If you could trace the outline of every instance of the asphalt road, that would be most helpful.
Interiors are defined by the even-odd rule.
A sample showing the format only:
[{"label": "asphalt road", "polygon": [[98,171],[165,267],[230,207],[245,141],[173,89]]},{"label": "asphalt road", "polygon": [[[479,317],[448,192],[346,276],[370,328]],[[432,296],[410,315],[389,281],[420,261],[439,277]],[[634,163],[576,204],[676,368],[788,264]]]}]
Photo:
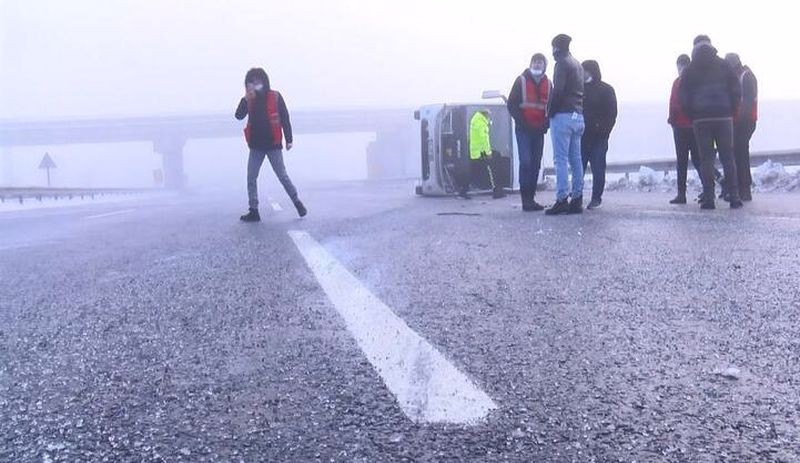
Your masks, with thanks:
[{"label": "asphalt road", "polygon": [[[191,193],[113,203],[0,213],[0,461],[216,461],[323,462],[436,461],[469,462],[518,461],[633,462],[800,461],[800,194],[759,195],[742,210],[700,211],[696,205],[673,206],[659,193],[608,193],[602,210],[562,218],[521,212],[516,197],[495,201],[418,198],[407,182],[333,184],[300,190],[311,214],[301,221],[280,190],[262,193],[262,224],[241,224],[242,196],[233,192]],[[479,417],[463,418],[473,408]]]}]

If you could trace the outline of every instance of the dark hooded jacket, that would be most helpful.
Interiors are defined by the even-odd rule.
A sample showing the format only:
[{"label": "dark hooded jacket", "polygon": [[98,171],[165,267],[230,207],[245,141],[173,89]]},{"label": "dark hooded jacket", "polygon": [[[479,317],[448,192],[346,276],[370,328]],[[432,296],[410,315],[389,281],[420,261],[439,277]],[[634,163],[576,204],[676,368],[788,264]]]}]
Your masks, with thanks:
[{"label": "dark hooded jacket", "polygon": [[[283,148],[282,140],[274,140],[269,123],[266,106],[266,92],[271,90],[269,78],[264,69],[250,69],[245,78],[245,85],[256,79],[264,81],[264,87],[262,91],[258,91],[252,105],[253,111],[249,111],[246,97],[241,99],[235,113],[236,120],[243,120],[247,115],[250,128],[250,138],[247,146],[251,149],[261,151],[269,151]],[[283,136],[288,144],[292,144],[293,138],[292,129],[288,110],[281,94],[277,93],[277,100],[278,110],[283,131]]]},{"label": "dark hooded jacket", "polygon": [[585,72],[592,77],[592,82],[584,84],[584,115],[586,128],[584,132],[595,136],[608,137],[616,123],[617,113],[617,101],[615,91],[613,87],[602,80],[602,76],[599,65],[596,61],[591,60],[583,62],[582,66]]},{"label": "dark hooded jacket", "polygon": [[696,47],[693,53],[691,64],[685,70],[681,78],[680,87],[680,94],[681,104],[688,117],[694,121],[705,119],[730,118],[734,116],[741,98],[741,86],[738,77],[725,60],[717,55],[717,50],[712,46],[705,43]]}]

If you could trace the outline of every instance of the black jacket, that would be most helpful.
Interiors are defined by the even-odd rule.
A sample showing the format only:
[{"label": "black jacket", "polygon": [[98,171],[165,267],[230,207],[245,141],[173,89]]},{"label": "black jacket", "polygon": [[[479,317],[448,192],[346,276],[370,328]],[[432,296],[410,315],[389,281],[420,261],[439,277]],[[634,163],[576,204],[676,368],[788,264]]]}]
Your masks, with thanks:
[{"label": "black jacket", "polygon": [[[266,108],[266,91],[256,92],[256,96],[253,106],[254,110],[248,115],[248,105],[246,99],[242,98],[236,110],[235,116],[237,120],[242,120],[247,115],[251,131],[248,145],[250,149],[266,151],[284,148],[280,140],[273,140],[272,132],[270,128]],[[281,94],[278,92],[277,99],[278,110],[283,130],[283,135],[287,143],[293,143],[293,138],[292,129],[288,110]]]},{"label": "black jacket", "polygon": [[553,77],[553,90],[550,97],[548,115],[552,117],[560,113],[583,113],[584,81],[583,70],[580,64],[569,52],[557,57]]},{"label": "black jacket", "polygon": [[595,61],[588,61],[584,63],[585,70],[592,78],[592,82],[588,83],[584,85],[585,92],[584,97],[584,115],[587,134],[598,136],[608,137],[615,125],[618,112],[616,95],[613,87],[602,80],[602,75],[599,66]]},{"label": "black jacket", "polygon": [[680,91],[681,103],[688,117],[694,121],[703,119],[726,118],[733,117],[741,97],[741,86],[738,78],[726,61],[718,56],[715,47],[708,45],[701,45],[694,50],[692,61],[681,76]]},{"label": "black jacket", "polygon": [[[510,114],[514,120],[516,129],[535,132],[546,132],[549,128],[549,119],[545,119],[545,126],[542,128],[532,128],[527,126],[522,116],[522,109],[519,107],[522,102],[522,89],[520,79],[516,78],[512,87],[507,102],[507,107]],[[521,74],[525,74],[527,78],[533,79],[538,85],[541,81],[536,82],[529,69],[527,69]],[[548,78],[544,72],[540,79]],[[551,85],[550,94],[552,94],[552,82]]]}]

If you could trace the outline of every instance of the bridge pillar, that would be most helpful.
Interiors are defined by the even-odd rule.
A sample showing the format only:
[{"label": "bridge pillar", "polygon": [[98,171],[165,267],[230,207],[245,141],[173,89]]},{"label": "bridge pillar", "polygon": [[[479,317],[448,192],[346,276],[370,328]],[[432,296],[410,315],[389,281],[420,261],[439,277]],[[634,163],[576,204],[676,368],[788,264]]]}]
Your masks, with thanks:
[{"label": "bridge pillar", "polygon": [[0,185],[11,186],[13,182],[13,166],[12,153],[11,148],[7,146],[2,146],[2,152],[0,152],[0,169],[2,172],[2,176],[0,176]]},{"label": "bridge pillar", "polygon": [[185,184],[185,179],[183,157],[183,149],[187,140],[179,138],[165,138],[163,139],[158,139],[153,142],[154,152],[162,155],[162,163],[164,175],[164,187],[176,190],[184,188]]},{"label": "bridge pillar", "polygon": [[419,156],[415,151],[413,133],[405,130],[393,130],[391,131],[380,131],[376,133],[376,140],[367,145],[367,179],[396,178],[404,178],[410,176],[409,160]]}]

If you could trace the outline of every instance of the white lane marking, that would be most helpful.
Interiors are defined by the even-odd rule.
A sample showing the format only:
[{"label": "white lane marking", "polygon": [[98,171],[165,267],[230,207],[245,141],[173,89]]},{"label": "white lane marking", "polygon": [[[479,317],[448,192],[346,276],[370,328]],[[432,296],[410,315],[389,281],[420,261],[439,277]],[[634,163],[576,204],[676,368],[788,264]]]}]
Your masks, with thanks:
[{"label": "white lane marking", "polygon": [[134,209],[126,209],[128,210],[124,210],[107,213],[95,215],[93,215],[85,217],[87,219],[94,219],[107,217],[124,214],[133,212],[136,210]]},{"label": "white lane marking", "polygon": [[489,412],[497,407],[487,394],[475,386],[471,380],[447,360],[439,351],[413,330],[388,307],[373,294],[306,232],[298,231],[288,231],[291,237],[333,305],[344,320],[346,325],[369,361],[379,374],[387,387],[394,395],[403,412],[414,422],[474,423],[486,417]]},{"label": "white lane marking", "polygon": [[271,205],[274,211],[279,212],[283,210],[283,209],[279,203],[273,201],[272,203],[271,201]]}]

